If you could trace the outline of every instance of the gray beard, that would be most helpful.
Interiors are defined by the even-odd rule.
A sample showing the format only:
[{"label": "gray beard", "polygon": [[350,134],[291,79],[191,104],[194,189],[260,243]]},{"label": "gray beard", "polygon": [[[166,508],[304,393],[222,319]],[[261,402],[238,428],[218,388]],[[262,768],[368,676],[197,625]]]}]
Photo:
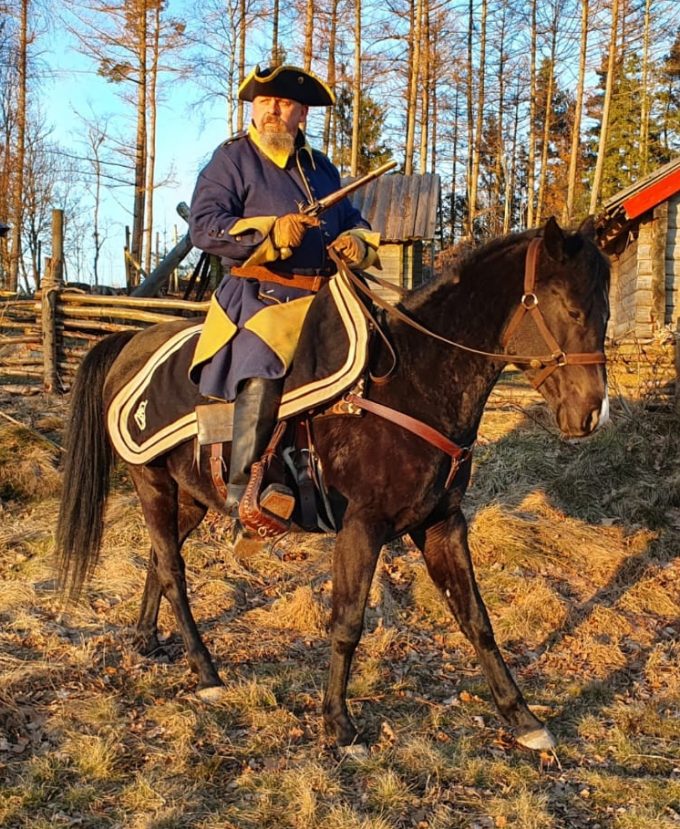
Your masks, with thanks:
[{"label": "gray beard", "polygon": [[286,150],[290,156],[294,148],[295,138],[287,132],[273,132],[265,129],[259,135],[260,140],[263,148],[278,152]]}]

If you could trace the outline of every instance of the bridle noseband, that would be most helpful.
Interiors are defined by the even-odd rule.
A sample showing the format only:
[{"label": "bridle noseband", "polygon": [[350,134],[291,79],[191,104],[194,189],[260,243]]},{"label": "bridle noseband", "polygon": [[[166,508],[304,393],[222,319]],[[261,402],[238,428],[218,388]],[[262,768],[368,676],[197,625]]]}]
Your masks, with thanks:
[{"label": "bridle noseband", "polygon": [[534,388],[538,389],[555,370],[565,365],[590,365],[603,364],[607,361],[604,352],[568,353],[563,350],[551,332],[539,307],[539,301],[535,292],[536,274],[536,266],[541,239],[536,237],[530,241],[526,254],[524,278],[524,291],[519,305],[506,329],[501,345],[505,349],[527,314],[530,314],[540,334],[551,353],[549,357],[544,356],[529,358],[515,356],[512,361],[517,364],[525,364],[532,369],[542,369],[538,375],[529,379]]}]

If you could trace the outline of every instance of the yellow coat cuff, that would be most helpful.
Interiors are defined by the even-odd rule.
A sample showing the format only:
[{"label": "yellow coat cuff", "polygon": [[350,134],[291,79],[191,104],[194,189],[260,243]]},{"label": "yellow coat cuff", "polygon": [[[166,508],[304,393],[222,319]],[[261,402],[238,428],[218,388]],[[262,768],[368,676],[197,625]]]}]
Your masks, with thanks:
[{"label": "yellow coat cuff", "polygon": [[260,232],[264,238],[262,242],[254,251],[243,264],[246,266],[251,265],[256,265],[274,261],[280,257],[280,253],[274,246],[270,234],[276,220],[277,216],[258,216],[245,218],[237,220],[230,230],[230,235],[234,236],[254,230]]},{"label": "yellow coat cuff", "polygon": [[340,235],[348,235],[357,237],[363,241],[366,247],[366,254],[363,260],[354,267],[360,270],[364,270],[372,266],[376,267],[377,269],[382,270],[378,252],[380,241],[380,233],[376,231],[371,231],[364,228],[353,228]]}]

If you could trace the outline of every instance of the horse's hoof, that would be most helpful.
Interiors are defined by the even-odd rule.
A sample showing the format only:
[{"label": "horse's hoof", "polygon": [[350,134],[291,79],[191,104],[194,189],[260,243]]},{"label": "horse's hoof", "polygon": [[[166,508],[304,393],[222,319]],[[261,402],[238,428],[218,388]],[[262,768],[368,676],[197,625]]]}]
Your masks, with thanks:
[{"label": "horse's hoof", "polygon": [[546,727],[542,727],[518,736],[516,738],[517,743],[531,750],[538,751],[551,751],[555,749],[556,745],[556,741],[552,734]]},{"label": "horse's hoof", "polygon": [[366,760],[369,756],[369,751],[367,745],[364,743],[354,743],[346,746],[338,746],[338,751],[339,755],[342,759],[357,760]]},{"label": "horse's hoof", "polygon": [[226,689],[222,684],[217,686],[210,686],[197,689],[195,693],[196,697],[202,702],[211,705],[216,705],[224,703],[227,697]]}]

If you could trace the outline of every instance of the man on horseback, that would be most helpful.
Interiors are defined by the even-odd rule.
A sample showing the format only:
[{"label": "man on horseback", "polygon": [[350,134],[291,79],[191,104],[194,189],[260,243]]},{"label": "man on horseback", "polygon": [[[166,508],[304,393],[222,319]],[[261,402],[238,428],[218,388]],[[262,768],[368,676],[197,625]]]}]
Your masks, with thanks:
[{"label": "man on horseback", "polygon": [[336,99],[328,86],[309,72],[289,65],[251,71],[239,88],[239,100],[252,102],[252,121],[248,129],[219,146],[199,176],[193,196],[189,222],[192,241],[198,248],[221,257],[225,274],[213,297],[189,374],[204,396],[235,402],[231,459],[229,465],[227,508],[234,519],[249,480],[251,466],[266,449],[277,417],[284,377],[292,360],[301,326],[314,294],[336,270],[326,248],[330,248],[352,268],[367,268],[377,260],[378,237],[347,199],[324,212],[321,220],[300,212],[305,206],[341,188],[338,171],[326,156],[310,147],[301,128],[310,106],[332,106]]}]

